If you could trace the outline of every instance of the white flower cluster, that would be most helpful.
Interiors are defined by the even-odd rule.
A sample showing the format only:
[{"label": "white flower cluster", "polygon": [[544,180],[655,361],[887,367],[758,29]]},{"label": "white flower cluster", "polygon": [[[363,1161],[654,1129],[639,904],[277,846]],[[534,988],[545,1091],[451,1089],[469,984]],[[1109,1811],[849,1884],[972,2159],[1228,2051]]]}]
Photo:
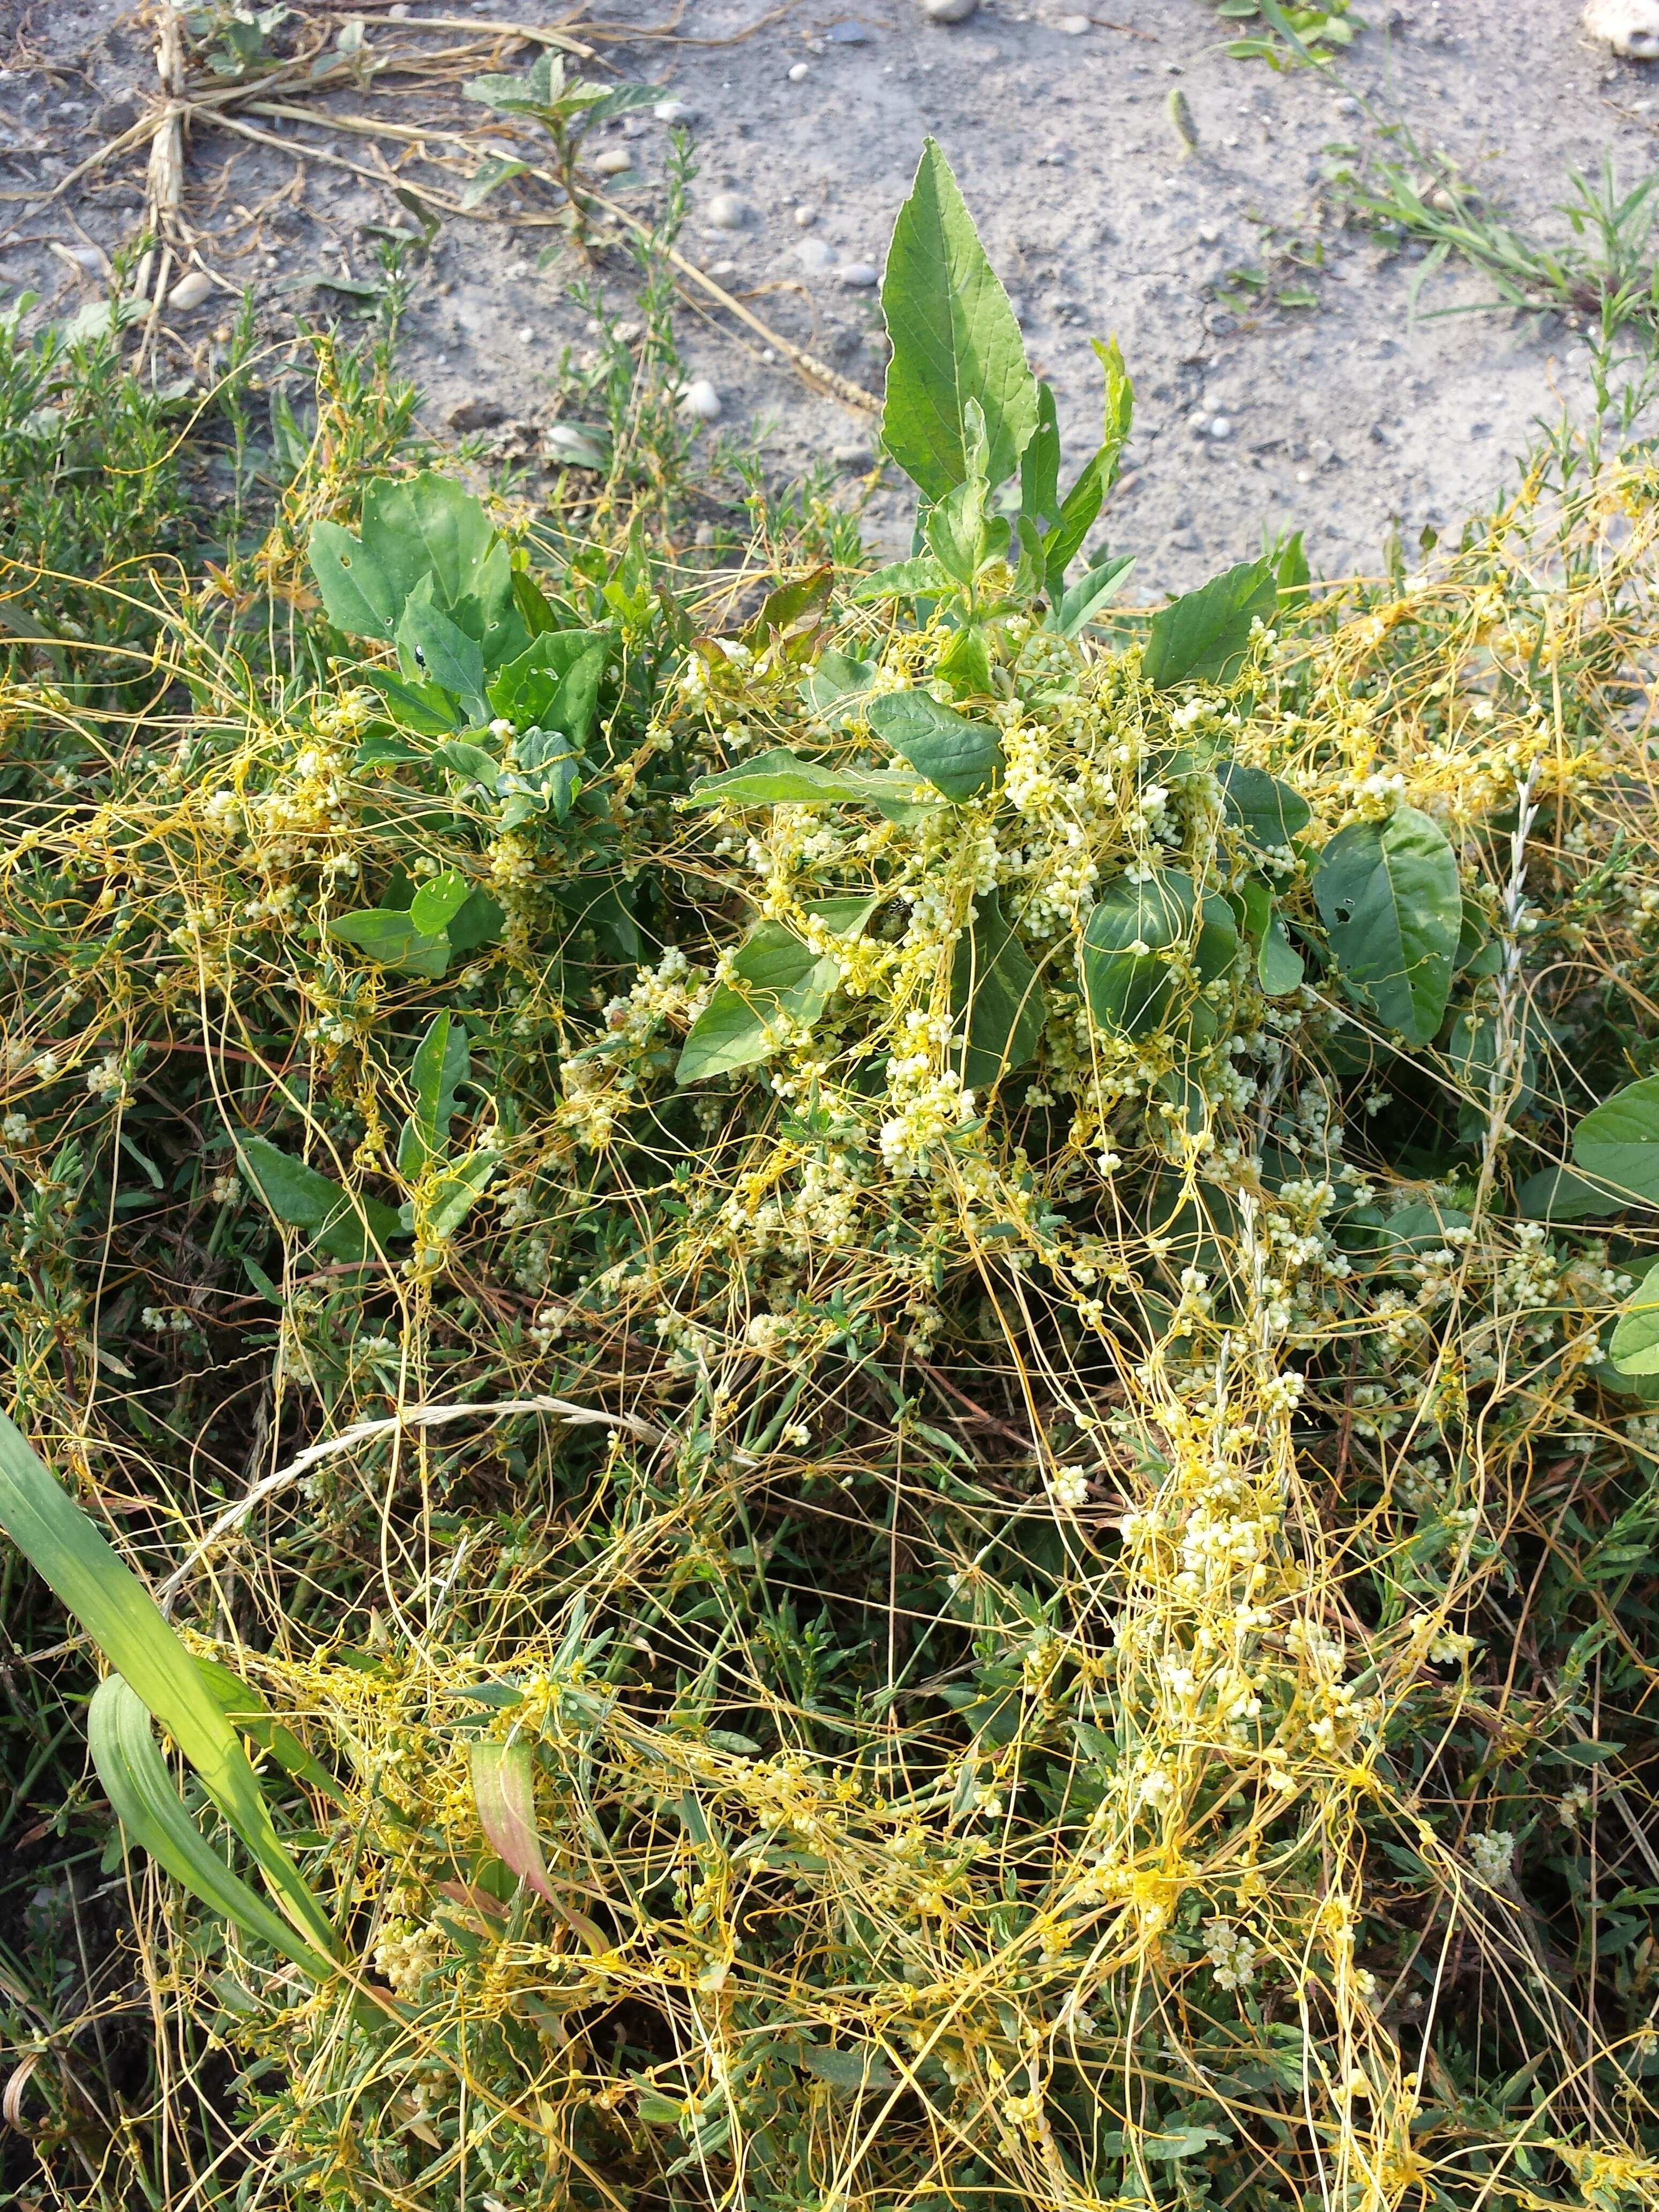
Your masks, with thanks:
[{"label": "white flower cluster", "polygon": [[1231,1991],[1247,1988],[1254,1979],[1258,1955],[1257,1947],[1229,1920],[1214,1917],[1205,1923],[1202,1940],[1217,1987]]},{"label": "white flower cluster", "polygon": [[1480,1880],[1495,1887],[1504,1883],[1510,1875],[1516,1838],[1511,1832],[1493,1830],[1470,1837],[1468,1845],[1471,1862]]}]

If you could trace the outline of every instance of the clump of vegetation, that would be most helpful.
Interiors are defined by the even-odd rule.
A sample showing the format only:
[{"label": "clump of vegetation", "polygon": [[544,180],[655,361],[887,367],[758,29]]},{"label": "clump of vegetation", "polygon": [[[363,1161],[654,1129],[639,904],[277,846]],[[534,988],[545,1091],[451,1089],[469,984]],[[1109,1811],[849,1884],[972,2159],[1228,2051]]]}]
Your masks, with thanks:
[{"label": "clump of vegetation", "polygon": [[1151,615],[1117,607],[1128,563],[1092,541],[1133,415],[1128,374],[1106,345],[1103,440],[1067,483],[1054,415],[945,165],[929,148],[888,258],[885,447],[920,494],[914,557],[874,574],[827,560],[694,576],[641,520],[591,543],[410,466],[353,489],[329,408],[245,590],[154,592],[153,632],[56,659],[20,643],[8,687],[7,1327],[18,1426],[0,1431],[0,1520],[75,1622],[31,1587],[33,1707],[15,1732],[26,1801],[86,1714],[96,1776],[43,1810],[70,1850],[29,1910],[58,1930],[76,1922],[77,1853],[127,1870],[133,1918],[45,1988],[7,1970],[40,2202],[808,2208],[1638,2206],[1659,2182],[1651,1766],[1654,1293],[1638,1286],[1659,1195],[1658,955],[1648,725],[1656,483],[1649,455],[1543,447],[1505,510],[1432,570],[1328,597],[1291,540]]}]

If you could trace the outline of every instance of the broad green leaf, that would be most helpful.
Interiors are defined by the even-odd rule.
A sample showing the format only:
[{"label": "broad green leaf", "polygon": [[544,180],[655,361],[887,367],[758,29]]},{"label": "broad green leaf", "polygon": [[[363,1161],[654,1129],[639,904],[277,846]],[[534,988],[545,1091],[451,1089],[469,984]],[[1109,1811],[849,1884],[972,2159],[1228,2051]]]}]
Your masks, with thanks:
[{"label": "broad green leaf", "polygon": [[779,586],[767,595],[755,616],[745,624],[740,635],[742,641],[752,650],[759,651],[776,635],[786,635],[804,628],[811,629],[830,602],[834,581],[834,568],[825,567]]},{"label": "broad green leaf", "polygon": [[981,1092],[1030,1062],[1041,1042],[1046,1011],[1036,972],[1022,943],[1005,919],[997,891],[975,895],[976,919],[957,939],[952,966],[951,1008],[957,1018],[967,1014],[966,1034],[962,1044],[960,1068],[964,1087]]},{"label": "broad green leaf", "polygon": [[1298,531],[1289,535],[1279,551],[1275,569],[1277,599],[1281,613],[1294,614],[1304,608],[1310,597],[1310,570],[1304,544],[1303,532]]},{"label": "broad green leaf", "polygon": [[1081,577],[1061,595],[1050,617],[1050,625],[1068,639],[1077,637],[1121,586],[1135,565],[1134,556],[1109,557]]},{"label": "broad green leaf", "polygon": [[482,646],[457,626],[431,599],[428,579],[406,599],[398,626],[397,642],[402,653],[413,661],[422,675],[459,699],[474,725],[487,719]]},{"label": "broad green leaf", "polygon": [[502,185],[526,173],[529,166],[525,161],[501,156],[486,158],[465,185],[459,197],[459,205],[465,210],[474,209]]},{"label": "broad green leaf", "polygon": [[938,595],[947,589],[950,580],[941,565],[930,555],[923,555],[875,570],[855,587],[851,595],[855,604],[868,604],[883,599]]},{"label": "broad green leaf", "polygon": [[889,2093],[900,2087],[899,2077],[873,2045],[866,2044],[848,2050],[804,2042],[785,2049],[802,2068],[837,2090]]},{"label": "broad green leaf", "polygon": [[497,536],[480,501],[449,477],[429,472],[405,479],[376,481],[364,495],[360,538],[325,520],[314,526],[310,545],[311,562],[330,620],[351,635],[393,641],[405,604],[425,581],[433,604],[479,644],[487,669],[522,651],[529,635],[514,599],[510,549]]},{"label": "broad green leaf", "polygon": [[499,796],[501,766],[481,745],[465,740],[453,739],[437,747],[433,757],[435,763],[457,775],[481,784],[490,796]]},{"label": "broad green leaf", "polygon": [[356,910],[337,918],[327,926],[330,937],[349,944],[384,965],[433,978],[441,976],[448,967],[451,950],[450,940],[442,932],[427,935],[417,928],[409,910],[378,908]]},{"label": "broad green leaf", "polygon": [[489,894],[481,890],[474,890],[448,926],[447,933],[453,953],[463,955],[484,944],[498,941],[505,924],[505,911]]},{"label": "broad green leaf", "polygon": [[198,1775],[208,1795],[254,1856],[264,1877],[291,1919],[321,1952],[332,1949],[334,1936],[314,1897],[278,1839],[252,1766],[194,1661],[165,1620],[153,1598],[49,1471],[14,1423],[0,1414],[0,1525],[149,1712],[161,1723]]},{"label": "broad green leaf", "polygon": [[1523,1218],[1561,1222],[1603,1218],[1620,1212],[1633,1202],[1627,1194],[1593,1182],[1566,1167],[1553,1167],[1537,1172],[1522,1182],[1516,1193],[1517,1208]]},{"label": "broad green leaf", "polygon": [[466,878],[458,870],[452,867],[422,883],[413,896],[408,915],[416,933],[434,937],[444,931],[471,895],[471,886]]},{"label": "broad green leaf", "polygon": [[748,765],[700,779],[690,793],[690,804],[793,805],[818,805],[842,803],[873,804],[914,801],[919,794],[915,775],[890,770],[836,769],[805,760],[784,747],[758,756]]},{"label": "broad green leaf", "polygon": [[521,732],[533,726],[561,732],[578,752],[586,747],[591,734],[610,641],[604,633],[589,630],[546,631],[535,638],[526,651],[501,670],[487,688],[491,712],[509,720]]},{"label": "broad green leaf", "polygon": [[913,690],[884,695],[872,702],[866,714],[870,727],[950,800],[961,802],[988,788],[1005,763],[999,733],[992,726],[970,720],[939,703],[926,691]]},{"label": "broad green leaf", "polygon": [[1231,970],[1238,951],[1238,927],[1234,914],[1227,901],[1213,894],[1204,896],[1200,909],[1200,930],[1194,951],[1194,963],[1201,983],[1211,982]]},{"label": "broad green leaf", "polygon": [[836,961],[819,957],[780,923],[757,924],[732,960],[733,982],[718,986],[685,1039],[675,1075],[681,1086],[763,1060],[780,1045],[785,1036],[815,1021],[840,978]]},{"label": "broad green leaf", "polygon": [[1311,810],[1297,792],[1265,771],[1230,759],[1218,764],[1216,772],[1223,791],[1225,818],[1242,828],[1250,842],[1270,850],[1289,847],[1311,821]]},{"label": "broad green leaf", "polygon": [[832,727],[842,727],[861,709],[861,702],[878,673],[876,665],[831,648],[823,653],[815,668],[802,680],[799,690],[807,708],[813,716]]},{"label": "broad green leaf", "polygon": [[1304,977],[1305,962],[1302,952],[1291,942],[1282,917],[1275,910],[1270,917],[1257,954],[1257,976],[1265,994],[1273,997],[1287,994],[1299,988]]},{"label": "broad green leaf", "polygon": [[1314,896],[1346,985],[1387,1026],[1415,1047],[1429,1043],[1440,1026],[1450,988],[1463,905],[1455,856],[1438,824],[1418,811],[1403,805],[1384,822],[1358,822],[1339,832],[1322,850],[1312,879]]},{"label": "broad green leaf", "polygon": [[1659,1075],[1645,1077],[1625,1087],[1583,1117],[1573,1132],[1572,1152],[1575,1165],[1584,1174],[1626,1194],[1625,1203],[1632,1199],[1659,1205]]},{"label": "broad green leaf", "polygon": [[1164,868],[1146,882],[1134,883],[1121,876],[1106,887],[1085,926],[1082,950],[1083,978],[1091,1012],[1100,1027],[1116,1036],[1139,1036],[1154,1030],[1166,1014],[1174,990],[1167,953],[1189,940],[1196,898],[1191,879],[1182,872]]},{"label": "broad green leaf", "polygon": [[[392,719],[401,726],[427,736],[450,737],[460,726],[460,714],[453,700],[436,684],[411,684],[382,668],[364,668],[359,678],[380,694]],[[397,757],[424,757],[423,754],[405,753]],[[362,763],[362,751],[360,748],[359,764]]]},{"label": "broad green leaf", "polygon": [[991,267],[951,171],[936,142],[927,140],[912,190],[896,222],[884,277],[882,305],[893,352],[887,375],[882,434],[885,449],[931,502],[939,501],[968,477],[966,404],[972,399],[982,409],[988,443],[987,476],[993,489],[1012,477],[1038,422],[1038,393],[1007,295]]},{"label": "broad green leaf", "polygon": [[1659,1263],[1655,1263],[1622,1310],[1611,1338],[1609,1355],[1614,1366],[1624,1375],[1659,1375]]},{"label": "broad green leaf", "polygon": [[1414,1256],[1445,1245],[1447,1231],[1468,1228],[1471,1217],[1462,1209],[1419,1201],[1403,1205],[1385,1218],[1379,1233],[1379,1246],[1396,1260],[1402,1255]]},{"label": "broad green leaf", "polygon": [[988,697],[992,691],[991,665],[984,630],[977,622],[966,622],[953,633],[934,666],[936,675],[951,684],[957,697]]},{"label": "broad green leaf", "polygon": [[1277,604],[1277,588],[1269,561],[1263,559],[1235,566],[1163,609],[1153,617],[1142,661],[1143,674],[1156,688],[1167,689],[1184,681],[1228,682],[1241,665],[1255,619],[1270,622]]},{"label": "broad green leaf", "polygon": [[300,1966],[314,1981],[330,1978],[337,1970],[326,1954],[330,1940],[325,1923],[322,1944],[308,1943],[236,1874],[202,1834],[182,1802],[155,1741],[151,1715],[143,1700],[118,1673],[102,1681],[88,1707],[88,1738],[93,1761],[109,1801],[126,1834],[210,1909]]},{"label": "broad green leaf", "polygon": [[241,1140],[241,1154],[247,1169],[279,1221],[312,1233],[324,1248],[343,1261],[362,1260],[375,1246],[402,1233],[396,1211],[366,1194],[351,1195],[328,1177],[258,1136],[247,1136]]}]

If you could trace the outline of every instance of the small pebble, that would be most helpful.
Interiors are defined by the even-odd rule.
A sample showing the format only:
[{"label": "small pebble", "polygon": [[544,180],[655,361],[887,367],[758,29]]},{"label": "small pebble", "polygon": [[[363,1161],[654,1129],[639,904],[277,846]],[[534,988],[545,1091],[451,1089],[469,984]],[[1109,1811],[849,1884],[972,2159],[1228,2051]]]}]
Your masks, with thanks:
[{"label": "small pebble", "polygon": [[507,264],[504,273],[508,281],[521,282],[528,279],[532,273],[532,265],[527,260],[518,260]]},{"label": "small pebble", "polygon": [[617,175],[632,167],[631,157],[623,148],[611,148],[597,155],[592,166],[598,173],[609,176]]},{"label": "small pebble", "polygon": [[796,250],[796,258],[802,267],[811,272],[822,271],[830,267],[833,260],[832,250],[823,240],[808,238]]},{"label": "small pebble", "polygon": [[698,421],[712,422],[719,419],[722,411],[720,398],[712,382],[706,379],[697,379],[686,385],[680,393],[678,404],[680,410]]},{"label": "small pebble", "polygon": [[1659,0],[1589,0],[1583,12],[1583,27],[1590,35],[1608,44],[1615,53],[1630,59],[1646,60],[1659,58]]},{"label": "small pebble", "polygon": [[410,15],[410,7],[407,0],[394,0],[394,3],[388,9],[388,15],[391,20],[398,21],[407,20]]},{"label": "small pebble", "polygon": [[708,273],[717,280],[727,280],[738,275],[738,265],[735,261],[726,259],[712,264]]},{"label": "small pebble", "polygon": [[712,547],[716,542],[717,534],[714,526],[708,521],[697,525],[694,538],[694,544],[700,548]]},{"label": "small pebble", "polygon": [[1089,16],[1079,15],[1068,15],[1059,19],[1056,27],[1062,34],[1070,37],[1080,36],[1087,33],[1091,27]]},{"label": "small pebble", "polygon": [[815,224],[817,219],[817,210],[807,205],[796,206],[793,214],[793,220],[798,228],[809,228]]},{"label": "small pebble", "polygon": [[954,24],[967,21],[976,12],[979,0],[920,0],[923,11],[933,21],[947,24]]},{"label": "small pebble", "polygon": [[516,334],[520,344],[527,346],[534,343],[536,334],[533,327],[526,325],[520,328]]},{"label": "small pebble", "polygon": [[1218,415],[1211,420],[1208,425],[1208,435],[1214,441],[1224,441],[1232,435],[1233,426],[1230,419],[1224,416]]},{"label": "small pebble", "polygon": [[870,32],[860,24],[848,21],[843,21],[830,26],[825,35],[830,43],[848,46],[861,46],[872,43]]},{"label": "small pebble", "polygon": [[706,221],[714,228],[726,230],[743,229],[747,221],[749,210],[744,200],[734,192],[722,191],[713,195],[705,211]]},{"label": "small pebble", "polygon": [[789,82],[798,83],[805,81],[810,73],[809,65],[804,62],[798,62],[790,67],[787,74]]},{"label": "small pebble", "polygon": [[760,358],[763,364],[775,365],[777,360],[777,355],[772,348],[768,347],[762,349]]},{"label": "small pebble", "polygon": [[867,469],[873,465],[874,456],[869,446],[862,443],[853,443],[832,447],[832,459],[838,465],[855,469]]},{"label": "small pebble", "polygon": [[867,262],[853,262],[842,264],[836,270],[837,281],[844,287],[850,289],[869,289],[877,286],[880,280],[880,271],[874,264]]},{"label": "small pebble", "polygon": [[658,121],[671,125],[688,122],[693,119],[696,112],[688,103],[675,98],[669,98],[653,104],[653,113]]},{"label": "small pebble", "polygon": [[169,291],[167,305],[180,311],[188,311],[199,306],[209,298],[213,289],[211,279],[201,270],[192,270],[185,275]]}]

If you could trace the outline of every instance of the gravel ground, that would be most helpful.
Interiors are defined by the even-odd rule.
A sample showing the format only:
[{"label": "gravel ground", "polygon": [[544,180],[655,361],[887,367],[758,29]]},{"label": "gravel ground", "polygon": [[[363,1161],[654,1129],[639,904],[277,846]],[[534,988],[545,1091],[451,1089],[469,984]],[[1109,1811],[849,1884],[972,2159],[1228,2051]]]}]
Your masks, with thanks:
[{"label": "gravel ground", "polygon": [[[1137,431],[1109,524],[1112,549],[1138,555],[1135,597],[1183,587],[1258,547],[1263,528],[1303,527],[1316,568],[1328,576],[1376,568],[1391,524],[1409,541],[1492,501],[1538,420],[1585,402],[1583,354],[1556,315],[1427,313],[1480,301],[1480,280],[1436,274],[1410,308],[1419,261],[1340,219],[1329,176],[1395,115],[1523,224],[1558,236],[1569,174],[1613,161],[1627,184],[1651,170],[1659,82],[1583,37],[1577,1],[1441,0],[1376,6],[1336,77],[1226,58],[1210,0],[1109,0],[1112,19],[990,0],[962,25],[933,23],[912,0],[765,6],[763,0],[630,1],[589,17],[605,68],[683,104],[697,164],[683,250],[781,332],[875,392],[885,354],[874,278],[924,135],[941,140],[1012,296],[1079,459],[1098,429],[1099,374],[1090,338],[1116,334],[1138,387]],[[388,184],[317,162],[319,150],[373,169],[405,149],[343,129],[339,118],[367,113],[454,126],[480,118],[448,88],[389,100],[362,84],[320,100],[327,125],[252,118],[276,148],[199,125],[189,136],[184,209],[215,285],[201,302],[167,312],[154,352],[157,375],[208,377],[234,293],[251,283],[272,336],[306,303],[349,312],[351,296],[296,289],[305,276],[374,275],[367,226],[403,217]],[[1,287],[41,295],[33,316],[64,319],[95,298],[142,210],[143,152],[114,159],[52,200],[46,195],[82,158],[139,114],[155,82],[150,27],[102,0],[0,3]],[[435,434],[494,425],[533,457],[555,407],[561,363],[592,349],[587,306],[570,299],[571,261],[536,266],[543,234],[455,216],[416,277],[404,355]],[[730,319],[686,313],[682,337],[691,373],[715,386],[722,413],[708,436],[757,441],[769,479],[828,471],[884,549],[908,545],[909,501],[892,475],[872,478],[874,418],[825,397]],[[576,19],[533,0],[466,9],[359,9],[368,54],[411,41],[423,16],[493,29]],[[647,181],[630,204],[651,210],[671,129],[648,108],[611,127]],[[593,279],[624,317],[634,279],[624,256],[609,255]],[[1185,148],[1167,110],[1172,89],[1184,94],[1199,144]],[[400,174],[458,191],[468,159],[452,175],[411,162]],[[533,211],[536,188],[511,187],[486,212]],[[301,13],[331,38],[353,17],[315,6]],[[1265,291],[1229,281],[1241,269],[1266,274]]]}]

